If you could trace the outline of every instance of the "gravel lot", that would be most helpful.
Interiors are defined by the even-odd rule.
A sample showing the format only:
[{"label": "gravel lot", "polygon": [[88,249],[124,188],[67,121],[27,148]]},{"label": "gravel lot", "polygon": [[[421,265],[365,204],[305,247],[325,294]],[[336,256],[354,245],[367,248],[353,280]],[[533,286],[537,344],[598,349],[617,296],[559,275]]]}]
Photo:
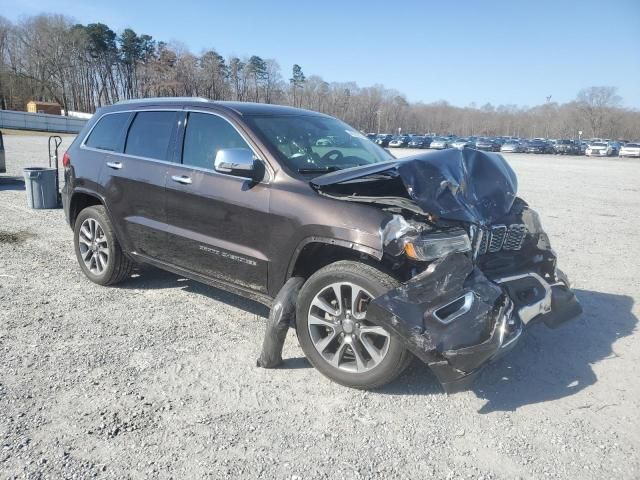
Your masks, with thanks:
[{"label": "gravel lot", "polygon": [[520,177],[520,194],[540,212],[563,267],[573,281],[585,313],[576,321],[552,332],[542,325],[531,328],[511,355],[488,367],[470,391],[446,396],[426,368],[417,362],[393,384],[378,392],[359,392],[330,383],[306,363],[292,331],[286,343],[284,368],[272,371],[256,368],[267,309],[255,303],[154,269],[145,269],[120,288],[98,287],[84,278],[74,258],[71,233],[60,210],[32,211],[27,208],[22,184],[11,180],[25,166],[47,164],[46,136],[5,136],[8,172],[0,182],[0,476],[10,478],[160,477],[341,478],[638,478],[640,474],[640,335],[637,328],[640,293],[640,161],[514,154],[507,157]]}]

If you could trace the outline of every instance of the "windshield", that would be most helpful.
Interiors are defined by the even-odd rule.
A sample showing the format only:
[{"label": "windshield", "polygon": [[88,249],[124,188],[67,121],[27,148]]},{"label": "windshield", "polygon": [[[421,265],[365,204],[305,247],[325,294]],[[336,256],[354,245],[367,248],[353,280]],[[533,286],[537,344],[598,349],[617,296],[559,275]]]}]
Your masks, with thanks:
[{"label": "windshield", "polygon": [[246,119],[279,154],[279,160],[293,170],[303,174],[324,173],[341,169],[393,160],[391,155],[359,132],[346,124],[334,118],[309,115],[270,115],[268,116],[251,116]]},{"label": "windshield", "polygon": [[592,146],[605,147],[607,146],[607,144],[600,142],[596,142],[592,144]]}]

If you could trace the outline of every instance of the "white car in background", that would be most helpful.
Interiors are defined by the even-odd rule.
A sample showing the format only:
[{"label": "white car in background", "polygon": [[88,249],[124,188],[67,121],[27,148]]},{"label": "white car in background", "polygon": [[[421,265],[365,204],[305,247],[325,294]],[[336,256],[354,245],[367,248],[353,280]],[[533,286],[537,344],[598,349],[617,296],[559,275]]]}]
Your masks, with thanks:
[{"label": "white car in background", "polygon": [[451,143],[451,147],[459,149],[468,148],[473,148],[475,147],[475,143],[471,140],[466,138],[461,138],[456,140]]},{"label": "white car in background", "polygon": [[589,145],[586,150],[585,154],[586,156],[601,157],[607,157],[612,155],[614,151],[613,147],[609,143],[603,142],[594,142]]},{"label": "white car in background", "polygon": [[640,142],[631,142],[622,146],[619,151],[618,156],[621,157],[640,157]]},{"label": "white car in background", "polygon": [[525,151],[524,145],[520,142],[511,140],[509,140],[502,145],[500,150],[501,152],[510,153],[521,153]]},{"label": "white car in background", "polygon": [[450,139],[442,137],[437,137],[432,140],[430,147],[432,149],[438,149],[438,150],[450,148],[451,146],[452,141]]}]

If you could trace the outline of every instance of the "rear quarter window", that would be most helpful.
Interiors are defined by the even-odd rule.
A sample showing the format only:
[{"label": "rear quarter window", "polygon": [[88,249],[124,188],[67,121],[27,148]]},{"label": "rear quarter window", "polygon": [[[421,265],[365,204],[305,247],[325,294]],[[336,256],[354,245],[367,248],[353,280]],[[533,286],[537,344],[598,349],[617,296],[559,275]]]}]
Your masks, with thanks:
[{"label": "rear quarter window", "polygon": [[121,113],[107,114],[100,118],[84,143],[88,147],[111,151],[120,151],[124,129],[129,119],[130,115],[127,111],[127,113]]},{"label": "rear quarter window", "polygon": [[151,111],[147,112],[138,112],[131,125],[128,132],[124,153],[147,158],[161,160],[167,160],[169,157],[169,147],[173,133],[177,126],[178,112],[170,111]]}]

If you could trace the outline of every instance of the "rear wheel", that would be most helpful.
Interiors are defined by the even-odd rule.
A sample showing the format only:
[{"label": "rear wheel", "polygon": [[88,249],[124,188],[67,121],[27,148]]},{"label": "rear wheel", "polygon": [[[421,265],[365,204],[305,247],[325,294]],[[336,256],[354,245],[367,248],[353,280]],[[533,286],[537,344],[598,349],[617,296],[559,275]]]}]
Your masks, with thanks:
[{"label": "rear wheel", "polygon": [[112,285],[122,281],[130,276],[134,263],[124,254],[115,236],[112,226],[105,209],[101,204],[83,209],[77,216],[74,229],[74,241],[77,260],[84,274],[92,281],[101,285]]},{"label": "rear wheel", "polygon": [[351,261],[339,261],[321,269],[309,278],[300,291],[297,306],[297,330],[300,344],[306,356],[313,366],[330,379],[345,386],[365,389],[379,387],[393,380],[406,368],[412,357],[399,340],[391,335],[383,328],[367,319],[367,307],[372,299],[397,286],[398,282],[392,277],[369,265]]}]

